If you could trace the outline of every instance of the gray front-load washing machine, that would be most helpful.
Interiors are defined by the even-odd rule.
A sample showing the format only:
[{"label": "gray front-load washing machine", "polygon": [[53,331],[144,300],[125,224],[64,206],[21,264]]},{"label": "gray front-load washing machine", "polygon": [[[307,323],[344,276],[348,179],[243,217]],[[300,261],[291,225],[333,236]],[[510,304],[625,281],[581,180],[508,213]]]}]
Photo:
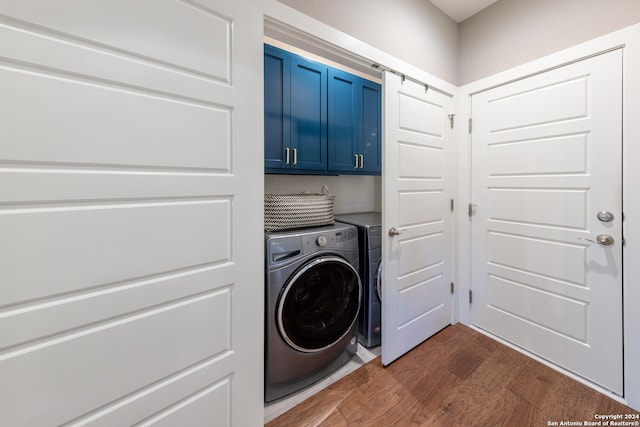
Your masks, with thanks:
[{"label": "gray front-load washing machine", "polygon": [[265,234],[266,275],[265,312],[265,402],[273,401],[303,388],[326,376],[344,364],[357,352],[357,321],[362,293],[362,288],[358,270],[358,237],[356,228],[350,225],[337,223],[329,226]]}]

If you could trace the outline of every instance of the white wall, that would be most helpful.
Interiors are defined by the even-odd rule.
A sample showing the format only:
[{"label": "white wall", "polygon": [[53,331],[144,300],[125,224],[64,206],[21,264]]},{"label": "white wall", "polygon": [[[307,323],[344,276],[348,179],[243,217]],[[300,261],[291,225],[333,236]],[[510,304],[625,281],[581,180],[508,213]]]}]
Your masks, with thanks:
[{"label": "white wall", "polygon": [[279,0],[279,1],[341,31],[446,81],[455,82],[457,77],[458,25],[440,10],[427,0],[345,0]]},{"label": "white wall", "polygon": [[302,175],[265,175],[265,193],[278,194],[294,194],[304,192],[320,193],[324,184],[329,187],[331,193],[336,195],[335,204],[335,210],[337,214],[344,213],[372,211],[381,211],[381,177],[369,176],[324,176]]},{"label": "white wall", "polygon": [[460,85],[469,83],[507,69],[578,44],[633,24],[640,21],[640,0],[501,0],[461,23],[459,27],[459,74],[456,80]]}]

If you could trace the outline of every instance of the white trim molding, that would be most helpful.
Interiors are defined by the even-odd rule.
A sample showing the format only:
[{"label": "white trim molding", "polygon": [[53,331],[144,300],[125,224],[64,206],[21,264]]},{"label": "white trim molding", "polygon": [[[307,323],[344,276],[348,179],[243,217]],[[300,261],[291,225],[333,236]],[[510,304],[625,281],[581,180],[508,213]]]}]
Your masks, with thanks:
[{"label": "white trim molding", "polygon": [[[498,86],[615,49],[623,48],[623,207],[624,215],[623,232],[625,243],[623,254],[623,297],[624,359],[624,403],[636,410],[640,410],[640,335],[640,230],[640,192],[637,187],[640,180],[640,110],[640,23],[576,46],[463,86],[459,90],[459,123],[468,123],[471,111],[471,95]],[[470,325],[470,308],[466,297],[470,289],[470,248],[471,234],[469,219],[464,209],[458,209],[458,281],[459,285],[458,302],[460,310],[458,321]],[[471,162],[470,135],[466,126],[460,126],[459,130],[458,167],[458,198],[460,207],[471,202],[471,184],[470,168]],[[602,393],[600,388],[584,382]],[[621,400],[613,395],[616,400]]]}]

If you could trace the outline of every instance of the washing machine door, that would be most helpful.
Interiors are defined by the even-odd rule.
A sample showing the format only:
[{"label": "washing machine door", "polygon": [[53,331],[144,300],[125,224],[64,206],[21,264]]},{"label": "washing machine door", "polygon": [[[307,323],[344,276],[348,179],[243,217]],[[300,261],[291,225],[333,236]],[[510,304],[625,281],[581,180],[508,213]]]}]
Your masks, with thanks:
[{"label": "washing machine door", "polygon": [[349,331],[357,320],[362,292],[360,279],[356,270],[342,258],[335,256],[323,256],[304,264],[289,280],[281,292],[277,309],[277,321],[280,334],[291,347],[303,352],[317,352],[332,346],[341,340]]}]

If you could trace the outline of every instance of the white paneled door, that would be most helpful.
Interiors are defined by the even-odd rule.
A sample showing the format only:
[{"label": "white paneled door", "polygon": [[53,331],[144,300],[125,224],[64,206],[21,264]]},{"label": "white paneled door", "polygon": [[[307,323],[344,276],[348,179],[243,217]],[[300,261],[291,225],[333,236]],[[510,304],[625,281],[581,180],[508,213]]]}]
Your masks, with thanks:
[{"label": "white paneled door", "polygon": [[452,108],[452,97],[385,71],[383,76],[384,96],[383,227],[383,262],[382,319],[383,323],[382,344],[382,362],[387,365],[420,343],[451,323],[451,259],[452,225],[450,175],[449,168],[453,135],[448,116]]},{"label": "white paneled door", "polygon": [[262,155],[262,80],[262,12],[248,0],[102,0],[0,1],[0,426],[92,425],[96,426],[164,425],[169,426],[251,426],[262,424],[263,262],[261,248],[262,238]]},{"label": "white paneled door", "polygon": [[621,164],[622,52],[617,50],[479,93],[472,96],[472,192],[475,214],[472,218],[472,286],[471,321],[475,325],[618,394],[622,394],[622,220]]}]

